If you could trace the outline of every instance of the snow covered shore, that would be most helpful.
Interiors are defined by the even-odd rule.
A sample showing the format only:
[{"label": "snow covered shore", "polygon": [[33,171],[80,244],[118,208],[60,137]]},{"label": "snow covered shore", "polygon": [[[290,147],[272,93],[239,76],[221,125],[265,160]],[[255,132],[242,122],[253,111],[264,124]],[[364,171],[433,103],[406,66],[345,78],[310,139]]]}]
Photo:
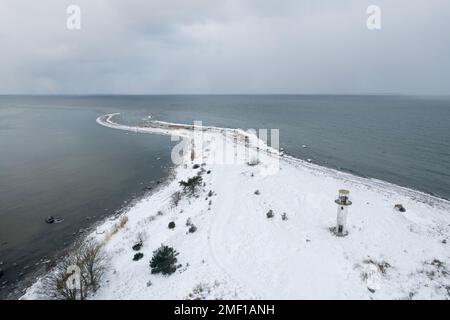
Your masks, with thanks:
[{"label": "snow covered shore", "polygon": [[[204,142],[200,151],[183,156],[184,163],[176,167],[175,178],[149,197],[142,200],[125,213],[128,218],[126,225],[106,241],[104,247],[110,258],[109,267],[99,290],[91,299],[356,299],[450,299],[450,202],[377,180],[361,178],[285,156],[265,146],[259,154],[259,163],[247,164],[246,148],[236,148],[236,141],[242,146],[245,135],[254,144],[256,138],[240,130],[207,127],[202,133]],[[173,275],[165,276],[151,274],[149,264],[152,254],[162,243],[174,247],[179,253],[178,262],[182,265]],[[113,121],[114,114],[97,118],[99,124],[116,129],[145,133],[170,134],[190,139],[192,134],[187,126],[161,123],[159,127],[131,127],[118,124]],[[336,236],[328,229],[335,225],[337,206],[334,201],[340,188],[349,189],[353,204],[349,210],[348,222],[349,236],[340,238]],[[201,174],[204,184],[196,197],[183,196],[177,205],[173,200],[173,194],[181,190],[179,181]],[[89,236],[103,242],[116,222],[108,220]],[[132,248],[139,238],[144,239],[141,251],[145,256],[140,261],[131,261],[135,252]],[[236,161],[232,164],[219,163],[210,159],[223,159],[224,153],[233,155]],[[23,298],[27,299],[40,298],[37,293],[38,281]],[[198,229],[191,234],[185,223],[189,219]],[[226,131],[231,136],[225,144],[217,143]],[[404,204],[406,212],[402,213],[394,210],[396,203]],[[268,219],[266,214],[271,209],[275,215]],[[175,229],[168,229],[168,223],[175,222]],[[284,212],[288,219],[281,219]]]}]

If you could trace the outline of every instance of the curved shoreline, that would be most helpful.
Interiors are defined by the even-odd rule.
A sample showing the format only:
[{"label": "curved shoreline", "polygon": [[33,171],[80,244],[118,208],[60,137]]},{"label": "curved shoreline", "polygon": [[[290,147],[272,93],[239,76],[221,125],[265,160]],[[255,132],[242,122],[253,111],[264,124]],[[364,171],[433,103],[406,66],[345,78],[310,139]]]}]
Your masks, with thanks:
[{"label": "curved shoreline", "polygon": [[[210,287],[210,295],[202,298],[241,299],[352,298],[356,299],[381,298],[403,298],[411,295],[426,299],[445,298],[445,291],[428,292],[425,288],[444,285],[448,279],[444,276],[431,280],[422,277],[423,272],[433,271],[433,258],[449,266],[450,260],[443,239],[447,239],[450,232],[450,203],[446,200],[382,181],[360,177],[306,162],[289,156],[280,157],[274,151],[262,154],[261,164],[251,167],[244,163],[226,168],[218,164],[205,164],[212,173],[203,175],[206,186],[197,199],[182,199],[182,204],[172,207],[171,195],[179,190],[178,182],[198,173],[189,160],[175,168],[175,179],[149,197],[144,198],[124,213],[130,220],[125,229],[120,231],[105,243],[105,251],[111,254],[112,269],[99,293],[90,298],[99,299],[182,299],[188,297],[193,287],[202,283]],[[148,275],[148,263],[130,263],[131,246],[137,234],[143,232],[148,236],[143,251],[147,260],[156,246],[163,242],[175,246],[180,252],[180,262],[183,266],[179,273],[167,279]],[[354,201],[350,218],[350,235],[344,239],[335,239],[327,229],[335,222],[335,205],[332,201],[336,191],[341,186],[349,188]],[[157,127],[132,127],[115,123],[112,119],[116,113],[97,118],[98,123],[110,128],[142,133],[173,134],[189,138],[192,126],[160,122],[164,126],[176,126],[172,129]],[[222,130],[243,134],[237,129],[204,127],[211,152],[221,152],[210,140]],[[258,171],[258,167],[263,167],[274,158],[280,158],[280,173],[270,177]],[[104,242],[105,235],[114,225],[114,221],[106,221],[90,236]],[[269,221],[264,217],[268,209],[273,209],[277,215],[284,211],[288,212],[289,222]],[[183,226],[185,218],[192,218],[199,230],[192,236],[185,232]],[[386,278],[377,266],[366,261],[385,262],[392,266]],[[392,206],[398,202],[406,204],[407,211],[404,215],[394,211]],[[174,232],[165,227],[169,221],[176,221],[177,227]],[[38,298],[31,288],[23,298]],[[364,280],[362,274],[375,273]],[[144,287],[149,278],[154,285]],[[254,196],[255,189],[260,190],[262,195]],[[208,189],[214,190],[213,195],[209,196]],[[204,159],[197,159],[194,163],[201,163]],[[230,142],[225,147],[232,149]]]},{"label": "curved shoreline", "polygon": [[[357,183],[370,187],[376,186],[380,191],[389,189],[402,194],[407,195],[416,200],[435,205],[443,204],[450,205],[450,200],[440,197],[418,190],[406,186],[402,186],[376,178],[365,177],[312,163],[306,161],[289,155],[283,155],[280,160],[288,162],[294,165],[301,166],[319,174],[327,174],[341,179],[352,180]],[[143,127],[122,125],[111,120],[121,113],[111,113],[99,117],[95,120],[100,125],[114,129],[138,133],[143,133],[169,135],[177,135],[185,137],[190,137],[189,132],[185,131],[153,128],[149,127]],[[206,130],[227,130],[233,132],[237,130],[240,134],[247,135],[249,134],[241,129],[223,128],[211,126],[202,126]],[[187,128],[191,127],[192,125],[178,123],[159,121],[152,122],[168,125],[175,125]],[[278,151],[271,148],[274,154],[279,154]],[[260,139],[254,136],[253,139]],[[260,140],[263,145],[265,143]]]}]

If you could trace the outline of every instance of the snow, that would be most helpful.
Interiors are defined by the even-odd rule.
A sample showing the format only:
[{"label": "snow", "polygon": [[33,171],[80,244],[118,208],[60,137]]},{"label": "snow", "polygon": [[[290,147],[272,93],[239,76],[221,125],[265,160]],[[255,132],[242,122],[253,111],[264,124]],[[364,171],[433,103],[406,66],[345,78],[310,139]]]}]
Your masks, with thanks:
[{"label": "snow", "polygon": [[[282,155],[241,130],[208,127],[204,128],[202,152],[196,151],[196,158],[192,163],[189,151],[175,170],[175,177],[150,196],[140,201],[126,213],[129,222],[107,241],[104,247],[110,258],[109,267],[100,289],[91,299],[382,299],[448,299],[450,295],[450,251],[448,247],[450,224],[450,203],[445,200],[377,180],[358,177]],[[149,264],[152,254],[161,244],[172,246],[179,252],[178,261],[182,266],[171,276],[151,275]],[[334,202],[338,189],[348,189],[353,203],[349,208],[348,221],[349,236],[337,238],[330,230],[336,223],[337,206]],[[200,169],[192,169],[194,163],[206,163],[202,177],[206,184],[198,194],[198,198],[184,196],[176,207],[170,197],[181,189],[178,182],[196,175]],[[149,127],[130,127],[113,123],[114,114],[101,117],[96,121],[102,125],[117,129],[144,133],[171,134],[187,138],[192,137],[192,131],[183,128],[169,129]],[[244,148],[235,147],[234,139],[241,141],[242,136],[248,136],[252,145],[258,142],[264,151],[259,153],[259,164],[251,166],[247,164]],[[89,236],[102,241],[117,221],[107,220]],[[142,249],[144,259],[132,261],[135,251],[131,250],[140,235],[145,239]],[[31,299],[40,298],[37,292],[39,281],[22,298]],[[225,153],[236,154],[234,164],[219,163]],[[189,233],[186,223],[189,217],[198,229],[195,233]],[[403,214],[393,209],[394,205],[400,203],[407,209]],[[218,143],[225,133],[231,134],[224,144]],[[172,231],[167,226],[171,220],[177,224]],[[272,209],[275,215],[270,220],[265,216]],[[285,212],[288,219],[284,222],[280,216]],[[210,190],[215,194],[211,197],[207,197]]]}]

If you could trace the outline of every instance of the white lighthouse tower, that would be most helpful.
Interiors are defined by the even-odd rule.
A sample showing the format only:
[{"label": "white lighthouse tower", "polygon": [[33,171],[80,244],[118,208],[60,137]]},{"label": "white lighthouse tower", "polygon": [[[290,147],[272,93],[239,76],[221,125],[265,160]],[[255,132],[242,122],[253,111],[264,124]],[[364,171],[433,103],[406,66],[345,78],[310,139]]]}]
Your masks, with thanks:
[{"label": "white lighthouse tower", "polygon": [[338,199],[335,200],[335,203],[338,204],[337,219],[337,224],[334,230],[334,233],[338,236],[345,236],[348,234],[347,225],[346,227],[347,220],[348,208],[352,203],[349,199],[349,191],[345,189],[340,189],[339,192]]}]

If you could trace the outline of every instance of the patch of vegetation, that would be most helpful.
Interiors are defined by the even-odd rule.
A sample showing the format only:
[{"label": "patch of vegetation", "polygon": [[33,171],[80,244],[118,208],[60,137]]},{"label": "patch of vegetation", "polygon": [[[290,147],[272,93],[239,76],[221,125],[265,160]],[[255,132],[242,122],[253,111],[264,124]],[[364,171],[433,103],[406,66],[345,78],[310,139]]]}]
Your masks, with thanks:
[{"label": "patch of vegetation", "polygon": [[143,243],[141,242],[139,242],[132,246],[132,249],[135,251],[139,251],[142,247]]},{"label": "patch of vegetation", "polygon": [[193,233],[196,232],[197,228],[196,226],[192,224],[189,229],[189,231],[188,229],[189,233]]},{"label": "patch of vegetation", "polygon": [[284,211],[281,216],[281,217],[283,221],[287,221],[288,219],[287,215]]},{"label": "patch of vegetation", "polygon": [[274,213],[272,209],[270,209],[266,214],[267,218],[269,219],[274,217]]},{"label": "patch of vegetation", "polygon": [[88,294],[97,292],[101,279],[107,267],[107,257],[103,250],[101,245],[91,240],[76,245],[73,249],[70,254],[63,258],[42,282],[42,290],[44,295],[50,299],[67,300],[84,300]]},{"label": "patch of vegetation", "polygon": [[371,259],[367,259],[362,262],[366,264],[371,264],[376,266],[381,273],[384,274],[386,273],[387,269],[391,268],[391,266],[388,262],[384,261],[378,262]]},{"label": "patch of vegetation", "polygon": [[105,238],[105,242],[107,242],[121,229],[127,224],[128,220],[128,216],[124,215],[119,220],[119,222],[114,224],[111,229],[106,235]]},{"label": "patch of vegetation", "polygon": [[[187,300],[204,300],[213,298],[211,296],[221,284],[217,281],[215,281],[212,285],[207,283],[200,283],[195,286],[190,294],[188,295]],[[220,297],[213,297],[216,299],[220,299]]]},{"label": "patch of vegetation", "polygon": [[176,271],[177,267],[176,262],[177,264],[177,260],[178,252],[173,248],[168,246],[160,245],[162,246],[153,252],[153,256],[150,262],[151,272],[152,274],[156,274],[160,273],[164,275],[168,275],[172,274]]},{"label": "patch of vegetation", "polygon": [[186,181],[180,181],[179,183],[181,187],[182,185],[183,191],[184,193],[190,196],[195,195],[195,194],[197,190],[201,185],[203,180],[201,176],[195,176],[190,178]]},{"label": "patch of vegetation", "polygon": [[174,229],[176,225],[175,226],[175,222],[171,221],[170,223],[169,221],[168,228],[170,229]]},{"label": "patch of vegetation", "polygon": [[173,193],[171,197],[171,202],[174,207],[177,207],[180,201],[181,201],[182,195],[180,191],[176,191],[178,192]]},{"label": "patch of vegetation", "polygon": [[133,261],[138,261],[143,258],[144,254],[140,252],[138,253],[136,253],[133,258]]}]

